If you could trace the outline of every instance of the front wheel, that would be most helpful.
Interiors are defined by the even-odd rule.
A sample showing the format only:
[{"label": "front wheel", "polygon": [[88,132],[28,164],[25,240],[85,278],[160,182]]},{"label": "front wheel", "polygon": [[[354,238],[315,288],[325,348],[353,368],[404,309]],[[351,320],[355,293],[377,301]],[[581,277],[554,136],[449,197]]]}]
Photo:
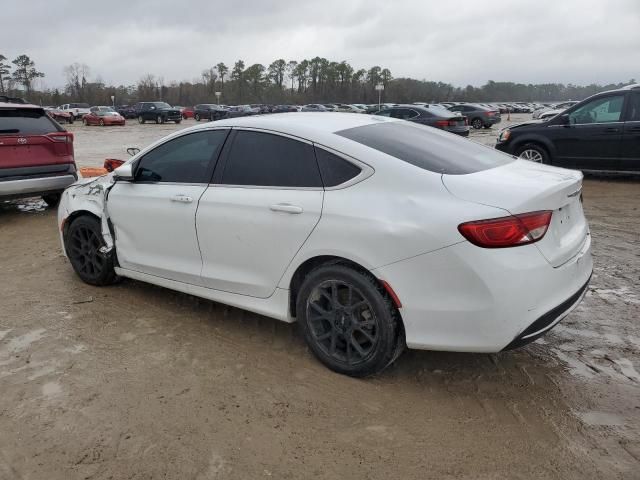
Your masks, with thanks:
[{"label": "front wheel", "polygon": [[138,118],[138,123],[140,124],[144,124],[145,122],[145,120],[142,115],[139,115]]},{"label": "front wheel", "polygon": [[176,125],[177,124],[180,124],[182,120],[175,120]]},{"label": "front wheel", "polygon": [[533,143],[528,143],[519,148],[516,152],[516,156],[522,159],[538,163],[546,164],[550,163],[549,153],[541,146],[537,144]]},{"label": "front wheel", "polygon": [[74,270],[84,282],[93,285],[101,286],[115,283],[118,278],[114,269],[114,256],[113,251],[106,253],[101,252],[101,248],[105,246],[101,231],[101,225],[99,220],[92,216],[84,215],[73,220],[65,235],[65,250]]},{"label": "front wheel", "polygon": [[105,125],[104,120],[101,119],[99,122],[99,125],[102,127],[106,126]]},{"label": "front wheel", "polygon": [[197,113],[194,115],[194,119],[199,122],[201,119],[200,115],[201,114]]},{"label": "front wheel", "polygon": [[67,119],[67,123],[69,124],[73,124],[74,122],[73,116],[72,118],[71,116]]},{"label": "front wheel", "polygon": [[84,126],[88,126],[88,122],[87,119],[83,118],[82,122]]},{"label": "front wheel", "polygon": [[343,265],[335,264],[321,267],[311,272],[304,281],[297,298],[296,306],[297,320],[305,340],[316,357],[329,368],[339,373],[355,377],[363,377],[380,372],[394,361],[402,350],[405,342],[399,338],[400,330],[398,314],[392,303],[372,276],[364,274]]},{"label": "front wheel", "polygon": [[156,124],[163,124],[164,122],[164,118],[160,115],[159,114],[156,118]]},{"label": "front wheel", "polygon": [[483,127],[483,123],[482,119],[478,118],[476,118],[472,120],[471,124],[474,129],[480,129]]}]

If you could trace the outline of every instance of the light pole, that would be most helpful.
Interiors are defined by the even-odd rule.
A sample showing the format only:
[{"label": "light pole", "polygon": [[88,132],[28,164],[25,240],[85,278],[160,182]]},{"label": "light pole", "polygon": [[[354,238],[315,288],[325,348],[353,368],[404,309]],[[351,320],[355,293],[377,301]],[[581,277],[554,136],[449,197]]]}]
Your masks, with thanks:
[{"label": "light pole", "polygon": [[384,85],[381,83],[380,83],[375,86],[375,90],[378,91],[378,111],[380,111],[381,107],[381,96],[382,92],[384,89]]},{"label": "light pole", "polygon": [[110,95],[112,96],[110,97],[112,101],[112,105],[115,109],[115,97],[114,95]]},{"label": "light pole", "polygon": [[217,99],[217,103],[220,104],[220,100],[222,92],[218,91],[217,92],[216,90],[215,95]]}]

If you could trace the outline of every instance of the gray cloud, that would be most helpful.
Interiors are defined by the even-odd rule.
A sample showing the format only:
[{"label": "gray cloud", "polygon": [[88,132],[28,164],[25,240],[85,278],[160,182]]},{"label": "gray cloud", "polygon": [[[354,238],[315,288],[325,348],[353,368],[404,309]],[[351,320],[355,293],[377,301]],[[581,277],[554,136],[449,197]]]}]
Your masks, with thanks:
[{"label": "gray cloud", "polygon": [[582,84],[618,82],[640,77],[640,0],[520,0],[466,1],[450,2],[418,0],[326,0],[313,2],[284,0],[237,0],[229,2],[156,0],[94,2],[26,0],[17,8],[5,10],[0,31],[0,53],[12,58],[22,53],[30,55],[45,74],[44,85],[52,87],[64,85],[63,67],[76,61],[90,66],[93,78],[99,76],[108,83],[131,84],[148,72],[169,81],[197,79],[202,70],[222,61],[231,66],[239,57],[248,65],[255,63],[267,64],[276,58],[299,59],[321,56],[334,60],[348,60],[356,69],[379,65],[390,68],[394,75],[451,82],[457,85],[480,85],[491,79],[530,83],[557,82]]}]

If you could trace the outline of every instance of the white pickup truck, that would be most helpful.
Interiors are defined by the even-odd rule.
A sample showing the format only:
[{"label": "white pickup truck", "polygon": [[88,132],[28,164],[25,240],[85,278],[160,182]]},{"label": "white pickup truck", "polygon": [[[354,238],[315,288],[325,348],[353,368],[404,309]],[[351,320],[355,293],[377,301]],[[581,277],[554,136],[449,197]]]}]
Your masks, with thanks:
[{"label": "white pickup truck", "polygon": [[81,119],[85,115],[90,113],[90,108],[89,104],[85,103],[72,103],[68,104],[60,105],[59,109],[68,113],[72,115],[74,119]]}]

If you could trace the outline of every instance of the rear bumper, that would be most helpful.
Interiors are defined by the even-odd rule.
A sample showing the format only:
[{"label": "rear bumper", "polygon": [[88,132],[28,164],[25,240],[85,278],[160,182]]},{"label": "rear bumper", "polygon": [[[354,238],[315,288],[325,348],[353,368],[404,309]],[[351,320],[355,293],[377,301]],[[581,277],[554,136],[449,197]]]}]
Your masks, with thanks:
[{"label": "rear bumper", "polygon": [[497,352],[524,344],[549,330],[578,304],[592,274],[591,239],[589,235],[580,250],[568,263],[556,268],[552,267],[533,244],[510,249],[482,249],[464,241],[443,249],[382,267],[373,271],[377,277],[388,282],[396,293],[402,304],[400,311],[404,325],[407,345],[411,348],[419,349],[476,352]]},{"label": "rear bumper", "polygon": [[563,319],[581,302],[585,295],[591,278],[573,295],[559,305],[537,319],[509,344],[502,350],[508,350],[515,349],[530,343],[543,336]]},{"label": "rear bumper", "polygon": [[493,125],[497,124],[501,122],[501,117],[493,116],[495,117],[488,117],[484,118],[484,121],[485,125]]},{"label": "rear bumper", "polygon": [[[54,193],[62,191],[77,180],[77,176],[75,165],[70,164],[64,167],[64,171],[60,171],[60,166],[56,165],[41,167],[29,167],[21,169],[11,169],[14,175],[0,177],[0,199],[18,198],[49,193]],[[36,169],[40,170],[39,174],[35,174],[31,171]],[[2,173],[10,173],[6,171]]]}]

